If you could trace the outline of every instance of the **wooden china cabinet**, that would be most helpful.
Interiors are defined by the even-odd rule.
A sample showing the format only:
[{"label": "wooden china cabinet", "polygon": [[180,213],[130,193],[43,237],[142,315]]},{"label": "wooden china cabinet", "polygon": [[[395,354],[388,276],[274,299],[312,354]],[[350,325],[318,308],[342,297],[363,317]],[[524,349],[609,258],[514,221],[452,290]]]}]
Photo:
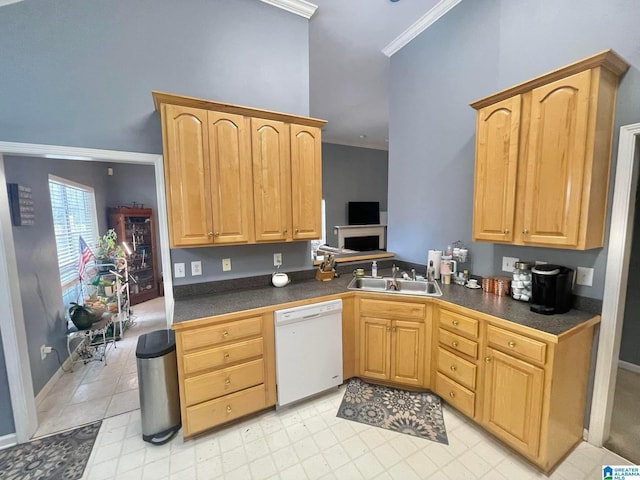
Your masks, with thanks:
[{"label": "wooden china cabinet", "polygon": [[128,266],[130,282],[129,288],[130,292],[130,304],[134,305],[155,298],[159,296],[158,273],[156,258],[155,227],[151,208],[117,207],[109,209],[109,227],[115,229],[119,243],[126,242],[132,252],[128,257]]}]

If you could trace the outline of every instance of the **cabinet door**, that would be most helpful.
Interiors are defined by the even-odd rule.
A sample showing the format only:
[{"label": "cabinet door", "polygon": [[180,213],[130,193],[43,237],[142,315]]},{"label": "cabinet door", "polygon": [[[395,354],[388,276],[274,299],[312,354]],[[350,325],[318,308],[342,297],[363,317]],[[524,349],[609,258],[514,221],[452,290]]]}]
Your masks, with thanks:
[{"label": "cabinet door", "polygon": [[252,135],[253,181],[253,189],[255,220],[255,241],[284,241],[291,238],[291,194],[289,131],[289,126],[283,122],[252,118],[251,123]]},{"label": "cabinet door", "polygon": [[170,239],[172,247],[183,247],[212,244],[212,217],[210,197],[210,174],[207,126],[207,111],[193,108],[165,104],[163,119],[165,123],[166,133],[165,170]]},{"label": "cabinet door", "polygon": [[319,239],[321,234],[322,170],[321,161],[321,138],[320,129],[316,127],[310,127],[292,124],[290,136],[291,142],[291,176],[293,240]]},{"label": "cabinet door", "polygon": [[251,240],[253,202],[252,201],[252,183],[249,120],[240,115],[209,111],[208,116],[208,127],[210,158],[211,190],[211,201],[213,217],[214,244],[243,243]]},{"label": "cabinet door", "polygon": [[516,96],[486,107],[478,111],[477,117],[475,183],[473,222],[473,230],[474,240],[481,240],[497,242],[513,241],[516,183],[519,143],[521,95]]},{"label": "cabinet door", "polygon": [[393,321],[392,335],[391,381],[406,384],[418,386],[422,385],[424,374],[424,335],[425,327],[423,322],[398,321]]},{"label": "cabinet door", "polygon": [[493,349],[487,348],[483,423],[486,428],[510,445],[522,452],[532,456],[538,456],[540,437],[544,370]]},{"label": "cabinet door", "polygon": [[389,366],[390,362],[391,332],[391,321],[387,320],[365,317],[361,318],[360,345],[360,375],[374,379],[387,380],[390,378]]},{"label": "cabinet door", "polygon": [[586,71],[532,90],[531,119],[526,173],[523,242],[551,245],[576,246],[578,241],[582,196],[590,95],[591,71]]}]

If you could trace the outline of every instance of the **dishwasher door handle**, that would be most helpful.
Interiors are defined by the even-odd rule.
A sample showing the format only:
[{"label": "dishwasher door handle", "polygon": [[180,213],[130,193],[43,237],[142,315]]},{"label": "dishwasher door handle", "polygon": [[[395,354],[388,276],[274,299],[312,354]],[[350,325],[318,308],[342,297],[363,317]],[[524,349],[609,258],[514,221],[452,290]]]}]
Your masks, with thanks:
[{"label": "dishwasher door handle", "polygon": [[277,318],[275,321],[275,327],[293,324],[307,321],[325,316],[321,313],[317,313],[305,316],[293,316],[285,318]]},{"label": "dishwasher door handle", "polygon": [[316,313],[314,314],[308,315],[303,317],[302,320],[307,320],[315,318],[317,318],[322,314],[318,313]]}]

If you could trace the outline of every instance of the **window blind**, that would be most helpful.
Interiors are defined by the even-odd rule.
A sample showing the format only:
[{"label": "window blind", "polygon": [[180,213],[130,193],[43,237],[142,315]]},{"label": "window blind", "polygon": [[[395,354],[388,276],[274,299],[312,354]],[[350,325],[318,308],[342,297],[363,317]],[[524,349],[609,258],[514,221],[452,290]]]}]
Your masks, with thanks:
[{"label": "window blind", "polygon": [[50,176],[49,183],[53,219],[58,258],[61,286],[65,289],[79,280],[78,267],[78,261],[80,252],[79,245],[79,236],[83,238],[93,251],[97,242],[97,223],[94,192],[92,188],[79,185],[68,181]]}]

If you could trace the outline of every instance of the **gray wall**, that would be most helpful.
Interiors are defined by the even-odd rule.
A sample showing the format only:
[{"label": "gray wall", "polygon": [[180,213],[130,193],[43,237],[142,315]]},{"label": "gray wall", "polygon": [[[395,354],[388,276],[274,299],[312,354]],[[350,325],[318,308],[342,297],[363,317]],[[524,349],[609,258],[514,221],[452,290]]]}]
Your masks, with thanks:
[{"label": "gray wall", "polygon": [[323,197],[325,201],[327,244],[337,246],[337,236],[333,231],[333,227],[339,225],[347,225],[347,201],[379,201],[381,211],[387,211],[388,171],[388,155],[387,151],[323,143],[322,148],[322,157]]},{"label": "gray wall", "polygon": [[[308,20],[255,0],[190,0],[186,1],[158,0],[151,2],[141,0],[89,2],[82,0],[26,0],[2,7],[0,18],[0,63],[3,67],[0,77],[0,140],[7,141],[76,146],[153,153],[162,152],[160,120],[153,106],[151,91],[158,90],[303,115],[309,115]],[[56,315],[50,314],[51,328],[58,329]],[[37,392],[42,384],[39,375],[33,386]],[[6,390],[0,374],[0,392]]]},{"label": "gray wall", "polygon": [[1,343],[2,338],[0,334],[0,405],[4,406],[0,410],[0,436],[8,435],[16,431],[14,424],[10,393],[8,386],[9,385],[7,375],[5,359],[2,342]]},{"label": "gray wall", "polygon": [[[611,47],[632,65],[620,82],[614,131],[614,173],[619,126],[640,121],[640,35],[636,20],[640,14],[640,3],[626,0],[585,0],[576,8],[576,2],[551,0],[477,0],[458,4],[454,9],[391,58],[389,185],[389,249],[408,261],[424,263],[427,248],[440,248],[457,239],[471,243],[475,126],[475,111],[468,105],[472,101]],[[585,252],[473,243],[470,248],[474,258],[473,273],[484,275],[499,273],[503,254],[529,260],[544,260],[570,266],[592,267],[596,269],[593,287],[578,287],[573,291],[581,296],[602,299],[607,247]]]},{"label": "gray wall", "polygon": [[[635,206],[635,217],[633,227],[633,236],[626,296],[624,320],[622,334],[620,356],[621,360],[640,366],[640,351],[637,346],[640,345],[640,297],[638,294],[638,285],[640,285],[640,189],[636,191]],[[635,161],[637,166],[640,156],[640,138],[636,144],[636,156]]]},{"label": "gray wall", "polygon": [[22,301],[34,392],[38,393],[59,367],[55,353],[49,355],[42,361],[40,357],[40,346],[44,344],[53,346],[59,352],[62,362],[66,357],[66,323],[60,281],[48,183],[48,175],[52,174],[94,188],[100,233],[106,230],[107,183],[106,167],[99,163],[5,156],[5,168],[7,181],[31,187],[34,201],[35,225],[13,227],[13,232]]}]

